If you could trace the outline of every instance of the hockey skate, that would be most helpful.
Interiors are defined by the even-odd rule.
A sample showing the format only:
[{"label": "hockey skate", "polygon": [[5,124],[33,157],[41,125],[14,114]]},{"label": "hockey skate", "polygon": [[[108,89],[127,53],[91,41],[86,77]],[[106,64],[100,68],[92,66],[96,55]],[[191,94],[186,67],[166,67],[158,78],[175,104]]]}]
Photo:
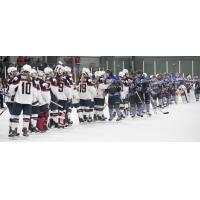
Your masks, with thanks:
[{"label": "hockey skate", "polygon": [[94,121],[98,120],[97,115],[95,113],[93,119]]},{"label": "hockey skate", "polygon": [[116,120],[117,121],[118,121],[122,120],[122,116],[118,116]]},{"label": "hockey skate", "polygon": [[99,116],[99,120],[101,121],[105,121],[107,118],[103,115],[101,116]]},{"label": "hockey skate", "polygon": [[23,128],[22,130],[23,134],[24,137],[28,137],[29,136],[27,128]]},{"label": "hockey skate", "polygon": [[10,139],[14,139],[19,136],[19,133],[17,133],[17,127],[15,130],[11,130],[11,131],[8,136]]},{"label": "hockey skate", "polygon": [[153,115],[149,112],[145,113],[148,115],[146,116],[150,116],[149,117]]},{"label": "hockey skate", "polygon": [[84,123],[86,121],[82,118],[79,118],[79,123]]},{"label": "hockey skate", "polygon": [[67,119],[66,122],[67,122],[69,126],[73,124],[73,123],[74,122],[69,119]]},{"label": "hockey skate", "polygon": [[52,118],[51,120],[50,118],[48,126],[49,128],[53,128],[54,125],[55,127],[55,123]]},{"label": "hockey skate", "polygon": [[136,116],[143,117],[143,115],[139,113],[136,114],[138,115]]},{"label": "hockey skate", "polygon": [[34,133],[38,133],[39,131],[40,130],[36,127],[32,127],[31,132]]},{"label": "hockey skate", "polygon": [[92,122],[92,118],[90,117],[88,117],[87,120],[87,122],[90,122],[88,123]]}]

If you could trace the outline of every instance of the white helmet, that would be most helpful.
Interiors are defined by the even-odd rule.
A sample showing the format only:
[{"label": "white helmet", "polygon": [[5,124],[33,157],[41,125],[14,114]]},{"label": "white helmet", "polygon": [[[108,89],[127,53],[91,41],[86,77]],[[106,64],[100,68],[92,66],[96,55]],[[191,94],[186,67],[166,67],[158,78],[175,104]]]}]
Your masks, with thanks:
[{"label": "white helmet", "polygon": [[7,71],[8,73],[9,74],[10,74],[17,71],[17,68],[15,67],[9,67]]},{"label": "white helmet", "polygon": [[62,65],[63,67],[63,62],[62,61],[58,61],[58,65]]},{"label": "white helmet", "polygon": [[106,72],[104,71],[100,71],[100,76],[105,76]]},{"label": "white helmet", "polygon": [[37,77],[37,72],[34,68],[30,71],[32,72],[30,73],[32,77]]},{"label": "white helmet", "polygon": [[147,78],[147,73],[143,73],[143,77],[146,78]]},{"label": "white helmet", "polygon": [[154,77],[154,75],[150,75],[150,79],[153,79]]},{"label": "white helmet", "polygon": [[125,76],[125,73],[122,71],[119,72],[119,77],[121,77],[121,78]]},{"label": "white helmet", "polygon": [[45,74],[44,73],[43,71],[39,70],[38,73],[38,78],[39,78],[43,79]]},{"label": "white helmet", "polygon": [[191,80],[190,79],[192,78],[190,74],[187,76],[187,79]]},{"label": "white helmet", "polygon": [[129,71],[127,69],[123,69],[122,72],[126,75],[128,75]]},{"label": "white helmet", "polygon": [[63,73],[63,66],[61,65],[57,65],[55,69],[55,71],[58,75],[62,75]]},{"label": "white helmet", "polygon": [[97,79],[100,75],[100,71],[96,71],[94,74]]},{"label": "white helmet", "polygon": [[88,68],[83,68],[82,71],[83,74],[89,75],[90,71]]},{"label": "white helmet", "polygon": [[66,65],[63,69],[63,71],[69,74],[70,72],[71,74],[71,68],[67,66]]},{"label": "white helmet", "polygon": [[32,69],[30,65],[26,64],[22,67],[22,72],[27,72],[31,73],[31,71]]},{"label": "white helmet", "polygon": [[44,70],[44,74],[47,75],[54,73],[53,72],[52,68],[48,67],[45,67]]}]

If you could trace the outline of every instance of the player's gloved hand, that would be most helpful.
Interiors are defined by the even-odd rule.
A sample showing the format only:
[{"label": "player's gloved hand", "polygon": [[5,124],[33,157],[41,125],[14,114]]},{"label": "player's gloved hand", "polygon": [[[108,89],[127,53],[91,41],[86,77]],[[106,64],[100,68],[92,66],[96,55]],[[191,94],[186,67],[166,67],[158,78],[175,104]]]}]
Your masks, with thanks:
[{"label": "player's gloved hand", "polygon": [[41,85],[47,89],[49,89],[49,84],[48,83],[44,83]]},{"label": "player's gloved hand", "polygon": [[57,84],[57,80],[54,78],[53,77],[52,81],[55,86]]},{"label": "player's gloved hand", "polygon": [[13,80],[14,81],[18,81],[20,79],[18,77],[14,77]]}]

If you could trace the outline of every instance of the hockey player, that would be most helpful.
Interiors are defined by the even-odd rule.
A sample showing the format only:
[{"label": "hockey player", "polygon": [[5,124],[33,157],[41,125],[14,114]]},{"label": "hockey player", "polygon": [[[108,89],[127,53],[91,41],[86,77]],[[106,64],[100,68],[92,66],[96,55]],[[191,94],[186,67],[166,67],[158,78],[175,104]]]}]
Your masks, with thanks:
[{"label": "hockey player", "polygon": [[79,91],[77,86],[74,82],[72,93],[72,104],[75,109],[76,109],[79,119],[81,118],[82,114],[80,116],[81,111],[80,104]]},{"label": "hockey player", "polygon": [[72,104],[72,97],[73,85],[73,81],[72,77],[71,68],[67,66],[66,65],[63,69],[63,74],[65,78],[66,86],[67,84],[69,92],[68,94],[66,108],[66,114],[65,119],[66,117],[66,122],[68,125],[72,125],[73,123],[72,119],[71,121]]},{"label": "hockey player", "polygon": [[[124,118],[125,118],[126,114],[125,113],[125,101],[127,101],[128,91],[128,87],[129,89],[128,85],[129,84],[127,79],[126,81],[125,73],[122,71],[119,72],[119,77],[121,81],[122,85],[122,88],[120,94],[121,99],[120,106],[121,117]],[[127,102],[126,103],[127,105]]]},{"label": "hockey player", "polygon": [[91,103],[92,98],[94,98],[96,94],[96,90],[89,75],[90,72],[88,68],[83,68],[82,71],[82,75],[81,73],[78,85],[80,101],[81,111],[79,115],[79,122],[81,123],[86,121],[88,122],[92,122],[92,119],[90,115],[89,115]]},{"label": "hockey player", "polygon": [[200,78],[199,80],[198,76],[196,76],[194,77],[195,81],[195,95],[196,101],[199,101],[200,91]]},{"label": "hockey player", "polygon": [[109,121],[112,121],[114,117],[114,110],[115,110],[117,114],[117,118],[116,121],[120,121],[122,119],[120,111],[120,106],[121,98],[120,94],[122,87],[122,83],[119,78],[119,77],[113,75],[111,70],[107,71],[108,75],[107,79],[108,89],[107,87],[106,91],[108,94],[108,102],[109,112],[110,118],[109,116]]},{"label": "hockey player", "polygon": [[122,71],[125,75],[123,81],[122,79],[123,85],[123,89],[122,87],[125,96],[124,101],[124,112],[126,116],[128,115],[130,110],[129,107],[129,99],[128,95],[129,96],[128,94],[129,90],[129,86],[130,82],[129,73],[127,69],[123,69]]},{"label": "hockey player", "polygon": [[187,102],[188,103],[190,102],[188,100],[187,89],[185,85],[185,82],[184,81],[180,81],[180,86],[178,87],[179,93],[181,96],[182,102],[185,103]]},{"label": "hockey player", "polygon": [[58,100],[57,93],[58,89],[57,82],[56,78],[54,76],[53,69],[48,66],[45,68],[44,69],[44,73],[46,77],[46,83],[48,83],[50,88],[51,101],[50,104],[49,109],[50,107],[50,114],[48,127],[50,128],[54,127],[56,128],[60,128],[58,121],[58,104],[57,106]]},{"label": "hockey player", "polygon": [[145,109],[147,115],[150,116],[151,116],[150,109],[150,80],[147,74],[146,73],[142,73],[144,74],[142,75],[140,81],[142,85],[142,94],[143,92],[142,97],[144,97],[140,99],[142,100],[143,99],[145,100],[142,102],[145,107],[144,109]]},{"label": "hockey player", "polygon": [[[158,106],[160,106],[158,107],[163,108],[162,93],[163,85],[162,76],[161,74],[157,74],[156,77],[155,76],[153,80],[152,78],[151,85],[151,95],[153,99],[152,104],[152,105],[154,109]],[[157,104],[157,99],[158,101],[158,105]]]},{"label": "hockey player", "polygon": [[58,107],[59,113],[58,120],[59,126],[63,127],[64,129],[65,125],[65,120],[66,106],[67,100],[64,90],[65,86],[65,82],[63,76],[63,66],[58,64],[55,69],[55,77],[57,81],[57,87],[58,85],[57,92],[58,105],[61,105]]},{"label": "hockey player", "polygon": [[186,78],[185,83],[186,89],[187,87],[188,100],[189,102],[193,101],[194,97],[193,99],[194,93],[194,86],[193,88],[194,84],[194,80],[193,82],[191,75],[188,75]]},{"label": "hockey player", "polygon": [[[12,132],[12,125],[13,111],[14,95],[13,96],[9,95],[7,95],[7,99],[6,104],[8,108],[10,116],[9,123],[9,134],[13,133]],[[17,68],[15,67],[9,67],[7,71],[8,73],[8,77],[9,77],[7,81],[7,92],[9,91],[9,87],[12,83],[13,79],[17,76]]]},{"label": "hockey player", "polygon": [[142,110],[143,112],[143,103],[141,97],[142,99],[142,86],[140,80],[140,78],[135,74],[137,73],[131,73],[131,77],[130,75],[131,81],[129,87],[129,93],[130,109],[130,113],[132,118],[133,118],[137,115],[136,114],[140,117],[143,117]]},{"label": "hockey player", "polygon": [[41,95],[39,99],[39,110],[38,121],[37,126],[41,133],[43,133],[47,131],[48,129],[48,124],[47,126],[49,114],[49,107],[51,99],[50,90],[50,85],[46,79],[45,75],[43,71],[39,71],[38,74],[39,83],[40,89],[39,95]]},{"label": "hockey player", "polygon": [[30,75],[31,71],[31,66],[29,65],[24,65],[22,68],[21,74],[14,78],[11,85],[10,84],[8,92],[11,96],[15,95],[14,100],[14,102],[12,112],[13,116],[11,128],[12,128],[12,132],[9,135],[10,138],[14,138],[14,137],[18,136],[17,129],[18,129],[19,119],[22,110],[23,112],[23,130],[22,128],[23,136],[25,137],[29,136],[28,133],[29,122],[31,113],[31,108],[33,97],[33,83]]},{"label": "hockey player", "polygon": [[95,85],[96,89],[96,95],[94,99],[94,121],[98,120],[103,121],[107,120],[106,119],[106,117],[104,115],[104,111],[105,97],[106,93],[105,90],[107,89],[108,85],[105,84],[105,71],[96,71],[95,74],[96,81]]},{"label": "hockey player", "polygon": [[29,128],[30,131],[35,133],[39,132],[38,127],[37,129],[37,125],[39,110],[39,104],[40,90],[39,81],[37,77],[37,71],[34,69],[31,70],[31,75],[33,83],[33,95],[32,108],[30,121]]},{"label": "hockey player", "polygon": [[163,77],[163,82],[162,86],[163,84],[162,95],[162,102],[164,107],[168,106],[169,105],[171,101],[171,97],[170,92],[171,91],[170,86],[170,79],[168,75],[169,74],[164,74]]},{"label": "hockey player", "polygon": [[63,76],[63,72],[64,72],[63,68],[65,68],[61,65],[57,65],[55,69],[56,76],[58,88],[57,89],[57,95],[59,107],[59,125],[63,127],[64,129],[64,127],[69,125],[66,119],[67,103],[70,98],[71,100],[71,96],[72,96],[70,83],[67,81],[65,76]]}]

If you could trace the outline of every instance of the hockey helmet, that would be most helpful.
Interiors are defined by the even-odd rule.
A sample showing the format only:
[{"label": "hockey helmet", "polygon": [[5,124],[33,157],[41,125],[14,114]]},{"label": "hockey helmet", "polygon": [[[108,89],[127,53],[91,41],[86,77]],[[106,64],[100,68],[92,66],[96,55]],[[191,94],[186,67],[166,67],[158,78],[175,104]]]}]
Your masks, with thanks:
[{"label": "hockey helmet", "polygon": [[64,68],[63,66],[63,71],[68,74],[72,73],[71,72],[71,68],[67,66],[65,66]]},{"label": "hockey helmet", "polygon": [[45,75],[43,71],[39,70],[38,73],[38,78],[43,79]]},{"label": "hockey helmet", "polygon": [[22,67],[22,72],[26,72],[31,73],[32,68],[31,67],[30,65],[26,64]]},{"label": "hockey helmet", "polygon": [[129,73],[130,72],[126,69],[123,69],[122,71],[127,77]]},{"label": "hockey helmet", "polygon": [[82,70],[82,74],[85,76],[89,76],[90,70],[89,69],[84,67]]},{"label": "hockey helmet", "polygon": [[53,73],[53,72],[52,68],[48,67],[45,67],[44,70],[44,74],[47,75],[52,75]]},{"label": "hockey helmet", "polygon": [[55,69],[56,75],[57,73],[60,77],[63,73],[63,66],[61,65],[57,65]]},{"label": "hockey helmet", "polygon": [[97,78],[100,77],[100,71],[96,71],[94,74],[96,79]]},{"label": "hockey helmet", "polygon": [[63,62],[62,61],[58,61],[58,65],[62,65],[63,67]]},{"label": "hockey helmet", "polygon": [[37,72],[34,68],[30,71],[32,72],[30,73],[32,77],[37,77]]},{"label": "hockey helmet", "polygon": [[9,74],[13,74],[11,73],[17,72],[17,68],[15,67],[9,67],[7,71],[8,73]]},{"label": "hockey helmet", "polygon": [[143,73],[143,77],[146,78],[148,77],[147,73]]},{"label": "hockey helmet", "polygon": [[125,73],[122,71],[119,72],[119,77],[122,78],[125,76]]}]

